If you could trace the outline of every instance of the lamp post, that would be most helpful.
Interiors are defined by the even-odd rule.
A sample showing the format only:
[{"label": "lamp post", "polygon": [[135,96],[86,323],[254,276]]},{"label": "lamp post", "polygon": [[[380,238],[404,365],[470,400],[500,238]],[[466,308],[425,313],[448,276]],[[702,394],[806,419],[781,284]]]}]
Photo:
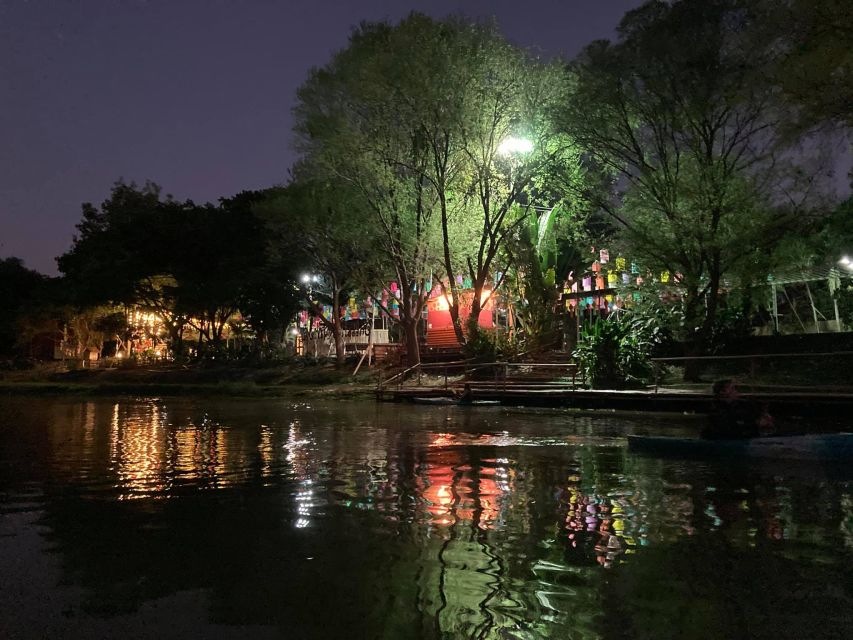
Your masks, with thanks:
[{"label": "lamp post", "polygon": [[520,163],[520,158],[532,152],[534,148],[533,142],[527,138],[517,137],[507,137],[497,146],[497,154],[506,159],[509,169],[508,175],[511,189],[513,188],[514,175],[514,171]]},{"label": "lamp post", "polygon": [[533,143],[529,139],[517,137],[508,137],[500,143],[497,150],[499,155],[506,156],[512,156],[523,155],[531,152],[534,147]]},{"label": "lamp post", "polygon": [[[508,172],[510,193],[514,192],[514,169],[519,165],[519,157],[526,155],[532,152],[534,148],[533,142],[527,138],[510,136],[506,138],[498,145],[497,152],[499,156],[506,158],[509,170]],[[506,300],[508,321],[514,317],[511,299],[507,296]]]}]

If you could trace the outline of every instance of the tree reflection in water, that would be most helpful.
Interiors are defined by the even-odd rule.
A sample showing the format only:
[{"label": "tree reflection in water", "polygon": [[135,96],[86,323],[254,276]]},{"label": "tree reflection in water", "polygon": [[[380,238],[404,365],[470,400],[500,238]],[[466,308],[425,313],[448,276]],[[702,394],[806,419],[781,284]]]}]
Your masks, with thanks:
[{"label": "tree reflection in water", "polygon": [[[569,416],[554,412],[395,407],[353,402],[308,406],[276,401],[28,401],[3,400],[14,419],[0,430],[0,487],[3,511],[32,500],[32,485],[40,486],[43,533],[62,561],[63,583],[85,587],[84,615],[105,616],[135,612],[142,603],[187,590],[206,594],[210,619],[230,625],[270,625],[302,637],[640,638],[679,637],[835,637],[851,627],[853,504],[850,478],[818,467],[738,467],[638,457],[628,454],[621,436],[637,427],[638,420]],[[672,424],[670,430],[685,432],[695,427]]]}]

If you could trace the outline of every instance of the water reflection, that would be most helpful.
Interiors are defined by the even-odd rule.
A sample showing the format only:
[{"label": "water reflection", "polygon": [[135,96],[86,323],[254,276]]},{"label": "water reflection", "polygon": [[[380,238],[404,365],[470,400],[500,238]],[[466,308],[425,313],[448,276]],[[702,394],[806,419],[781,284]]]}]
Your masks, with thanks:
[{"label": "water reflection", "polygon": [[[811,586],[810,598],[836,607],[834,625],[846,624],[853,553],[853,486],[845,473],[818,467],[728,466],[629,456],[622,435],[648,425],[622,419],[570,417],[563,414],[377,406],[371,403],[296,405],[284,402],[134,401],[78,403],[52,400],[27,404],[9,400],[0,440],[0,515],[24,508],[39,512],[50,543],[62,557],[62,581],[85,587],[87,616],[133,613],[146,601],[195,588],[211,593],[210,618],[233,625],[260,624],[298,630],[298,637],[327,637],[334,633],[368,637],[581,638],[666,637],[672,611],[686,612],[677,625],[683,637],[738,637],[728,625],[708,627],[707,616],[744,616],[750,608],[751,575],[759,576],[777,597],[763,604],[783,616],[785,585],[770,568]],[[807,617],[776,630],[775,637],[795,637],[806,625],[810,637],[831,637],[821,621]],[[700,591],[705,602],[698,614],[690,607]],[[693,426],[673,424],[671,430],[689,431]]]}]

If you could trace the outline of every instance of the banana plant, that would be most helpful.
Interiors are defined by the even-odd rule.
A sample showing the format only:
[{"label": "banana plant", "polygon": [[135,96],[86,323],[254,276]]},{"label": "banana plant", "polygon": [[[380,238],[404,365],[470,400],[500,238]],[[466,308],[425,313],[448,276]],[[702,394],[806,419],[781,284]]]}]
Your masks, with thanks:
[{"label": "banana plant", "polygon": [[554,230],[558,212],[556,206],[538,215],[529,215],[527,224],[521,226],[516,240],[511,248],[516,264],[516,288],[518,296],[515,315],[524,331],[528,345],[546,345],[556,337],[554,307],[557,300],[556,282],[557,242]]}]

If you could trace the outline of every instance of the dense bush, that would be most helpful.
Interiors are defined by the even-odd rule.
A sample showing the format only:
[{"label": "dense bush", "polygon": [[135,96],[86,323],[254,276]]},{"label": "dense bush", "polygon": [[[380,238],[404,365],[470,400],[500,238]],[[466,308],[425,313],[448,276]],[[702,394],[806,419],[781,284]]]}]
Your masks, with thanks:
[{"label": "dense bush", "polygon": [[636,317],[628,317],[621,319],[612,318],[598,321],[582,329],[580,342],[573,353],[586,379],[592,388],[621,388],[646,384],[653,378],[653,368],[650,358],[652,349],[656,342],[659,331],[655,325],[642,318]]},{"label": "dense bush", "polygon": [[517,345],[506,336],[494,330],[480,328],[474,335],[470,336],[463,348],[463,354],[465,358],[481,362],[494,362],[513,358],[518,352]]}]

